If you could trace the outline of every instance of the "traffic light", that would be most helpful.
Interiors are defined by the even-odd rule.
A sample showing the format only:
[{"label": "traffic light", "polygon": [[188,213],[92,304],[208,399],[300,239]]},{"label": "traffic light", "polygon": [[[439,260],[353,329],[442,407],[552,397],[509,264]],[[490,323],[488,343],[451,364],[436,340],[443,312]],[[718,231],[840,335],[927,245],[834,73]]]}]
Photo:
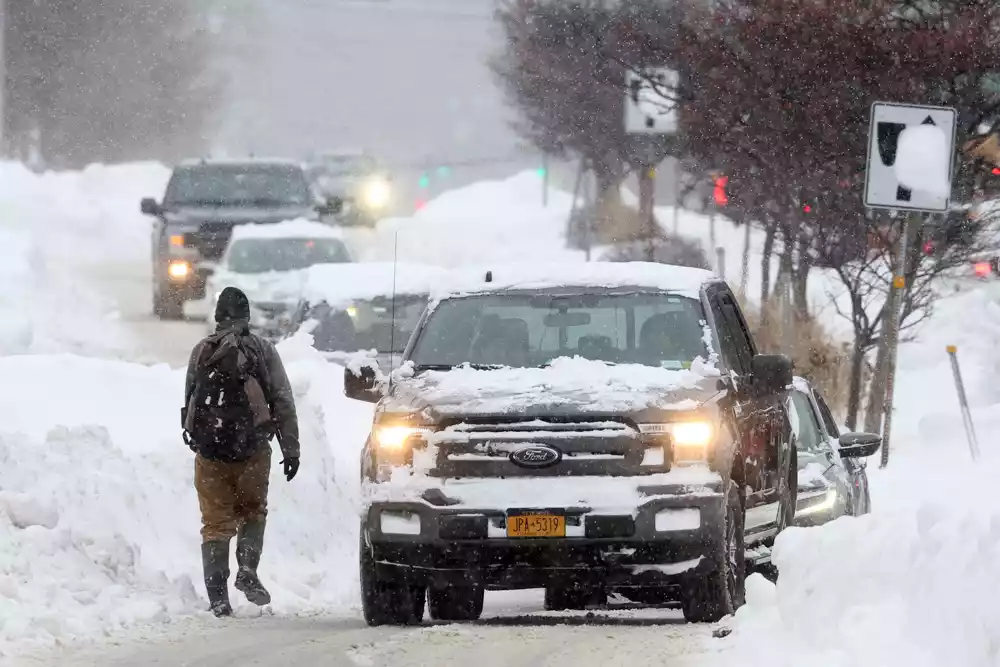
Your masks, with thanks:
[{"label": "traffic light", "polygon": [[447,166],[443,165],[438,167],[436,171],[438,176],[442,178],[447,178],[451,173],[451,168]]},{"label": "traffic light", "polygon": [[429,175],[425,173],[421,175],[419,179],[418,184],[421,189],[425,189],[429,187],[430,183],[430,179]]},{"label": "traffic light", "polygon": [[538,177],[543,178],[545,177],[547,171],[545,167],[540,167],[536,169],[536,173]]},{"label": "traffic light", "polygon": [[811,205],[807,203],[803,204],[802,208],[803,212],[807,214],[811,213],[813,209]]},{"label": "traffic light", "polygon": [[726,187],[728,183],[728,176],[721,175],[714,178],[714,187],[713,198],[717,206],[723,207],[728,204],[728,196],[726,191]]}]

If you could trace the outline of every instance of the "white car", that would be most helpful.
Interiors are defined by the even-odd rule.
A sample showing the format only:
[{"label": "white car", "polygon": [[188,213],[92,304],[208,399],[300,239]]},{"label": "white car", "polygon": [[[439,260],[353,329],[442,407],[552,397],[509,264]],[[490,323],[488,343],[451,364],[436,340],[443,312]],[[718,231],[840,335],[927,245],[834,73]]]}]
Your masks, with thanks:
[{"label": "white car", "polygon": [[305,271],[301,289],[301,298],[290,320],[289,334],[301,329],[313,335],[313,346],[334,361],[343,362],[347,355],[359,352],[371,352],[383,370],[388,370],[400,359],[410,337],[426,307],[431,293],[447,286],[446,281],[451,272],[440,267],[413,263],[364,262],[351,264],[315,266]]},{"label": "white car", "polygon": [[248,296],[251,306],[251,330],[268,338],[276,338],[287,326],[287,320],[300,298],[304,270],[315,265],[349,263],[354,261],[339,229],[317,222],[300,219],[273,224],[251,224],[236,227],[218,267],[209,280],[209,327],[214,328],[214,313],[218,296],[225,287],[232,286],[240,289]]}]

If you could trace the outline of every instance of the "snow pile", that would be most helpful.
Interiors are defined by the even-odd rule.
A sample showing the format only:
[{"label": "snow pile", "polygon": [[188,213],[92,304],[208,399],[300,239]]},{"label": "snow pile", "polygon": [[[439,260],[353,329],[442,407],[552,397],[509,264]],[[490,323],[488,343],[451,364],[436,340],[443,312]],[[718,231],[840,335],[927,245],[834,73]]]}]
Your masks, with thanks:
[{"label": "snow pile", "polygon": [[114,356],[130,346],[116,322],[115,305],[101,296],[99,282],[117,278],[114,268],[124,263],[144,261],[148,265],[150,225],[139,212],[140,197],[161,191],[169,172],[157,163],[110,166],[95,165],[78,172],[34,174],[18,163],[0,163],[0,276],[3,280],[0,298],[0,355],[27,352],[81,352]]},{"label": "snow pile", "polygon": [[482,182],[448,192],[432,200],[411,217],[386,219],[379,223],[362,259],[392,261],[395,255],[401,261],[424,262],[448,267],[485,261],[555,261],[561,259],[583,259],[583,253],[565,248],[565,229],[572,201],[571,194],[550,189],[548,205],[542,206],[542,181],[535,172],[524,172],[505,180]]},{"label": "snow pile", "polygon": [[406,378],[414,371],[411,363],[396,371],[397,384],[393,390],[400,403],[409,404],[416,411],[428,406],[438,411],[487,414],[531,409],[547,411],[571,405],[576,409],[614,413],[637,410],[649,406],[688,410],[697,405],[696,398],[714,391],[714,382],[706,382],[706,378],[718,378],[718,369],[697,357],[689,370],[671,370],[637,364],[610,364],[596,360],[561,357],[542,368],[505,368],[482,370],[466,366],[447,371],[426,371],[415,377]]},{"label": "snow pile", "polygon": [[950,175],[951,160],[949,139],[940,127],[930,124],[906,127],[899,136],[894,170],[898,180],[906,188],[944,197],[950,193]]},{"label": "snow pile", "polygon": [[[193,454],[181,443],[178,408],[184,379],[181,371],[70,356],[0,357],[0,375],[18,380],[0,385],[0,656],[20,649],[75,638],[96,638],[111,630],[145,622],[168,622],[178,615],[206,609],[200,563],[200,519],[193,484]],[[371,407],[342,397],[342,368],[322,362],[307,344],[294,341],[280,349],[287,360],[298,407],[302,440],[302,469],[290,484],[280,475],[280,452],[274,447],[268,531],[261,572],[272,592],[274,612],[342,611],[356,600],[356,559],[359,494],[357,455],[371,421]],[[238,614],[257,613],[234,591]]]},{"label": "snow pile", "polygon": [[[860,518],[843,518],[819,528],[792,528],[778,538],[773,557],[781,573],[777,588],[756,577],[748,581],[748,605],[738,612],[732,637],[723,642],[719,665],[730,664],[739,656],[753,655],[772,665],[886,665],[992,667],[997,664],[996,647],[1000,645],[1000,613],[987,593],[1000,585],[1000,515],[992,493],[1000,468],[1000,450],[985,435],[1000,427],[1000,391],[996,387],[995,349],[1000,342],[1000,285],[987,285],[937,301],[935,317],[920,330],[918,341],[901,345],[897,380],[892,455],[888,469],[877,470],[874,456],[869,468],[874,513]],[[978,462],[971,462],[945,345],[956,344],[983,456]]]}]

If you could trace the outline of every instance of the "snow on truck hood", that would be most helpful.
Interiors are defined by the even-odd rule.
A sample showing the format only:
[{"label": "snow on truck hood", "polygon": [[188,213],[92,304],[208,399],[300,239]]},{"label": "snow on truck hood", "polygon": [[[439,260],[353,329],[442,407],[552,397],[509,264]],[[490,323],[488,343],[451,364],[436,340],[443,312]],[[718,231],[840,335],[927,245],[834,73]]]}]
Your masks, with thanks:
[{"label": "snow on truck hood", "polygon": [[236,287],[245,293],[252,304],[256,302],[285,302],[292,303],[297,301],[300,295],[305,276],[303,270],[279,272],[275,271],[264,273],[239,273],[228,271],[220,266],[211,278],[213,289],[217,292],[228,286]]},{"label": "snow on truck hood", "polygon": [[413,365],[408,363],[395,372],[392,395],[385,405],[386,410],[416,412],[427,410],[441,415],[518,413],[527,415],[557,412],[606,413],[627,413],[649,408],[676,410],[694,410],[717,392],[715,381],[720,374],[715,367],[697,360],[690,370],[671,370],[634,364],[612,364],[577,357],[556,359],[545,368],[508,368],[481,370],[465,366],[446,371],[426,371],[414,374]]},{"label": "snow on truck hood", "polygon": [[216,207],[212,206],[184,207],[168,211],[165,216],[168,223],[181,225],[188,224],[194,225],[207,221],[238,224],[252,222],[274,224],[311,215],[311,207],[306,205],[275,208],[237,207]]}]

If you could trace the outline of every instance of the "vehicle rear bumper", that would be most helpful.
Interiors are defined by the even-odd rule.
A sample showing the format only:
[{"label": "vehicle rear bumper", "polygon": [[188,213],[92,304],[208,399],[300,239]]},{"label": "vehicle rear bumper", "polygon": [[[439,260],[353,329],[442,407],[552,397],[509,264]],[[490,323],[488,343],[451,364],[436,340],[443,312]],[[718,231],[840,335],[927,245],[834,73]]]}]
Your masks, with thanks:
[{"label": "vehicle rear bumper", "polygon": [[444,585],[472,581],[494,589],[529,588],[572,583],[603,585],[612,588],[679,585],[688,579],[704,577],[715,565],[714,554],[723,549],[724,502],[721,492],[659,496],[629,511],[579,508],[549,509],[567,514],[566,538],[512,538],[506,536],[506,509],[478,510],[433,507],[423,503],[388,502],[372,504],[365,513],[361,525],[373,552],[379,577],[401,577],[420,585]]}]

